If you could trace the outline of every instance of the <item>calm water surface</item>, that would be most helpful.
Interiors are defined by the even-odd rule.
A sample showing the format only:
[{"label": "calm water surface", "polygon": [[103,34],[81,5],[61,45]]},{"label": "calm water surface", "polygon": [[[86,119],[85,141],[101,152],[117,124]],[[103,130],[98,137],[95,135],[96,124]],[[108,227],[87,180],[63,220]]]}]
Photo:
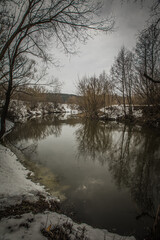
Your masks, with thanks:
[{"label": "calm water surface", "polygon": [[139,127],[126,126],[112,122],[105,124],[101,122],[91,121],[81,121],[77,119],[62,120],[55,116],[51,116],[44,119],[33,119],[22,125],[18,125],[9,137],[11,142],[23,151],[27,159],[27,163],[35,173],[35,178],[47,187],[53,195],[59,196],[62,200],[62,207],[65,213],[69,215],[77,221],[87,223],[95,227],[108,229],[110,231],[125,235],[133,235],[142,240],[152,227],[158,206],[160,202],[160,133],[155,129],[142,129]]}]

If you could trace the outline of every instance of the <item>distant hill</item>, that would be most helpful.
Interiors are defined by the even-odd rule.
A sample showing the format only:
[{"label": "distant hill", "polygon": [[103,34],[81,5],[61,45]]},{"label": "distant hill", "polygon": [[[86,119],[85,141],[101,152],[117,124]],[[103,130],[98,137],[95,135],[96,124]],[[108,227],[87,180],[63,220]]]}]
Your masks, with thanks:
[{"label": "distant hill", "polygon": [[69,98],[74,97],[76,98],[79,97],[74,94],[60,93],[46,93],[42,92],[44,93],[38,92],[39,93],[32,91],[34,92],[29,92],[29,94],[25,94],[21,93],[15,94],[12,96],[12,99],[15,99],[25,101],[34,102],[32,101],[47,102],[67,103]]},{"label": "distant hill", "polygon": [[[63,103],[67,102],[70,97],[78,97],[78,96],[74,94],[60,93],[59,96],[62,100]],[[55,97],[55,94],[51,93],[49,93],[51,99]]]},{"label": "distant hill", "polygon": [[62,98],[65,103],[70,97],[79,97],[77,95],[71,94],[61,93],[60,95]]},{"label": "distant hill", "polygon": [[57,97],[58,95],[58,97],[61,101],[62,103],[66,103],[67,102],[69,98],[74,97],[79,97],[77,95],[73,94],[62,93],[58,94],[51,93],[47,93],[45,94],[46,96],[47,101],[52,101],[50,102],[54,101],[55,97]]}]

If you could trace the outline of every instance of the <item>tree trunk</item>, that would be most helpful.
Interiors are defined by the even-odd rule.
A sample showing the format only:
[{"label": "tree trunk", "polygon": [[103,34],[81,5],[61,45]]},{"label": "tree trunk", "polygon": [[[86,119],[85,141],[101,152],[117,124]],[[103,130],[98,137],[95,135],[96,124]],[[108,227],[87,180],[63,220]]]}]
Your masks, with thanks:
[{"label": "tree trunk", "polygon": [[11,70],[10,77],[10,78],[7,91],[6,94],[5,103],[2,109],[1,118],[1,124],[0,135],[0,139],[2,138],[6,130],[6,123],[5,125],[7,115],[8,113],[8,111],[10,100],[12,88],[12,72]]}]

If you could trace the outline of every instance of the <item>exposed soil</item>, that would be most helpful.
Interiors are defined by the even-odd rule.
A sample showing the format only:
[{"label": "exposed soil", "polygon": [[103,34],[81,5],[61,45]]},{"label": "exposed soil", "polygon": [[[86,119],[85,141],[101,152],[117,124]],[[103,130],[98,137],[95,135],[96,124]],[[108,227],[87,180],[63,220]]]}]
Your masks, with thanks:
[{"label": "exposed soil", "polygon": [[54,200],[47,201],[44,196],[39,195],[39,200],[35,202],[22,201],[22,203],[21,204],[17,204],[13,206],[8,207],[4,208],[6,209],[0,210],[0,219],[4,218],[4,217],[20,215],[31,212],[34,214],[41,213],[47,210],[54,212],[60,212],[60,206],[59,202],[58,202]]}]

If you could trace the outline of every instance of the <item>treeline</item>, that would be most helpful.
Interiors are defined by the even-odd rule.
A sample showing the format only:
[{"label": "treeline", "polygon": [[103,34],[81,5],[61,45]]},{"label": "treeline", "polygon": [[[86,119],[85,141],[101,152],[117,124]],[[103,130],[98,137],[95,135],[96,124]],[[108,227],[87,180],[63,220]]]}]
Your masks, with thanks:
[{"label": "treeline", "polygon": [[[53,102],[56,108],[59,103],[69,103],[73,104],[77,102],[77,100],[75,100],[79,97],[73,94],[70,94],[52,91],[48,91],[45,87],[36,85],[38,86],[35,86],[31,87],[27,86],[22,88],[17,88],[13,93],[11,96],[11,100],[16,100],[25,101],[33,103],[44,102]],[[0,85],[0,98],[1,100],[5,99],[5,93]]]},{"label": "treeline", "polygon": [[98,110],[103,107],[114,104],[123,104],[124,117],[132,116],[133,106],[134,104],[152,106],[152,109],[154,109],[155,113],[159,112],[160,106],[160,30],[159,26],[160,24],[160,20],[159,15],[155,15],[150,24],[143,30],[138,34],[137,41],[135,47],[132,51],[127,49],[125,46],[122,46],[115,58],[114,62],[108,75],[104,72],[98,77],[94,76],[90,77],[84,77],[78,81],[77,87],[79,94],[82,98],[79,102],[80,106],[86,113],[88,115],[95,118],[98,114]]},{"label": "treeline", "polygon": [[[0,125],[0,139],[5,132],[5,122],[8,112],[11,96],[18,87],[33,85],[39,85],[44,84],[44,77],[46,74],[47,64],[49,63],[57,65],[56,61],[50,51],[51,47],[51,43],[56,49],[58,47],[66,53],[74,53],[74,48],[77,42],[84,42],[90,34],[91,29],[96,31],[107,32],[113,28],[114,22],[112,17],[104,19],[98,14],[102,7],[102,3],[94,1],[94,2],[86,0],[58,0],[52,1],[38,0],[2,0],[0,3],[0,84],[3,89],[5,96],[5,100],[2,108]],[[37,69],[37,61],[39,66]]]}]

